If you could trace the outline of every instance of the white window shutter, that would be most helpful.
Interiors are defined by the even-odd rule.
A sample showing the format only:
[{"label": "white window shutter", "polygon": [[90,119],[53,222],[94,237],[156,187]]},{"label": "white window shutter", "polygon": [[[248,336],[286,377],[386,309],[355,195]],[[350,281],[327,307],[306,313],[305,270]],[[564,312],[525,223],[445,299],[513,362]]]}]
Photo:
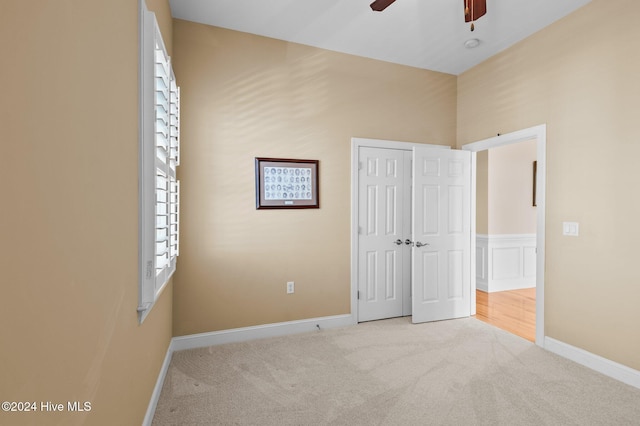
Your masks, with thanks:
[{"label": "white window shutter", "polygon": [[140,93],[141,104],[140,111],[140,272],[139,304],[138,308],[140,323],[144,320],[162,290],[175,270],[177,257],[179,253],[179,185],[176,169],[179,164],[180,90],[175,81],[170,59],[166,52],[154,14],[147,11],[143,0],[141,6]]},{"label": "white window shutter", "polygon": [[179,148],[180,132],[180,89],[176,84],[174,78],[171,82],[170,93],[170,152],[171,166],[174,170],[180,163],[180,152]]}]

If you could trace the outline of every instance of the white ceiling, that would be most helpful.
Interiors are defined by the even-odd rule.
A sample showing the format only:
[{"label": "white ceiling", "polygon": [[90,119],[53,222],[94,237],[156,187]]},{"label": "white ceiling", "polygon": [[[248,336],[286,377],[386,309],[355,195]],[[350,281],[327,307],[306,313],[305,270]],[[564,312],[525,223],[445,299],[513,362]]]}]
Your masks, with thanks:
[{"label": "white ceiling", "polygon": [[[370,58],[457,75],[463,72],[590,2],[592,0],[487,0],[487,14],[477,21],[474,33],[464,21],[464,0],[398,0],[382,12],[373,12],[369,6],[372,0],[170,0],[172,15],[177,18]],[[480,45],[474,49],[464,48],[464,42],[472,38],[480,39]]]}]

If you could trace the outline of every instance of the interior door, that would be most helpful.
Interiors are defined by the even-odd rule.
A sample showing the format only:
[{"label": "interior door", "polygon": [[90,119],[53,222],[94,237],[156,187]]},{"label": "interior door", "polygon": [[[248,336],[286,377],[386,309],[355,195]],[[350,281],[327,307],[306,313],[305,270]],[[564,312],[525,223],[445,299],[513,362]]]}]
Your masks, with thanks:
[{"label": "interior door", "polygon": [[410,247],[404,242],[410,238],[411,174],[411,151],[403,150],[359,147],[358,194],[359,215],[358,220],[358,321],[365,321],[411,315],[410,274]]},{"label": "interior door", "polygon": [[451,150],[441,150],[416,146],[413,151],[413,241],[411,266],[412,270],[412,319],[414,323],[450,319],[469,316],[471,307],[470,283],[471,265],[471,153],[467,151]]}]

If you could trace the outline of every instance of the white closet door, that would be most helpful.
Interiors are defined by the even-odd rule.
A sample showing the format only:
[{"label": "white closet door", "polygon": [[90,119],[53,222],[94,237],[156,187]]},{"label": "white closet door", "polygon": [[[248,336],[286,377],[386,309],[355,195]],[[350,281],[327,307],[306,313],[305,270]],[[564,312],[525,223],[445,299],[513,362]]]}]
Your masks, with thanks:
[{"label": "white closet door", "polygon": [[430,148],[414,147],[413,192],[413,208],[412,289],[412,314],[414,323],[442,320],[469,316],[471,300],[470,289],[471,221],[471,178],[470,173],[471,153],[466,151],[450,150],[441,150]]},{"label": "white closet door", "polygon": [[358,313],[358,321],[364,321],[410,315],[410,247],[404,242],[410,235],[410,193],[411,151],[361,147],[359,153],[359,206]]}]

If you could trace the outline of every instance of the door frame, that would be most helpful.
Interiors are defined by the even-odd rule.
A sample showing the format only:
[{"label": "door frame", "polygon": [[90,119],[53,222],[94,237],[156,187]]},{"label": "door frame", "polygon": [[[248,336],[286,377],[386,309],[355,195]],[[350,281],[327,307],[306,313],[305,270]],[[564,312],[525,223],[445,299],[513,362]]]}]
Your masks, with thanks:
[{"label": "door frame", "polygon": [[[358,324],[358,300],[357,296],[359,275],[358,277],[358,252],[359,248],[358,239],[359,232],[358,227],[359,207],[358,203],[359,173],[359,147],[366,147],[407,151],[412,151],[414,146],[423,146],[441,149],[451,149],[451,146],[395,141],[352,137],[351,140],[351,251],[351,316],[354,324]],[[475,287],[475,274],[471,273],[473,284]],[[474,259],[473,254],[470,258]],[[475,300],[475,292],[473,295]]]},{"label": "door frame", "polygon": [[[535,344],[544,348],[545,329],[544,324],[544,309],[545,233],[546,179],[546,123],[510,133],[463,145],[460,149],[475,152],[482,151],[497,147],[536,139],[537,182],[536,186],[537,210],[536,249],[536,333]],[[475,190],[476,180],[476,163],[472,161],[472,239],[475,247],[476,231],[475,224],[476,194]],[[475,274],[472,274],[472,289],[475,297]],[[472,263],[475,263],[475,256],[472,256]]]}]

